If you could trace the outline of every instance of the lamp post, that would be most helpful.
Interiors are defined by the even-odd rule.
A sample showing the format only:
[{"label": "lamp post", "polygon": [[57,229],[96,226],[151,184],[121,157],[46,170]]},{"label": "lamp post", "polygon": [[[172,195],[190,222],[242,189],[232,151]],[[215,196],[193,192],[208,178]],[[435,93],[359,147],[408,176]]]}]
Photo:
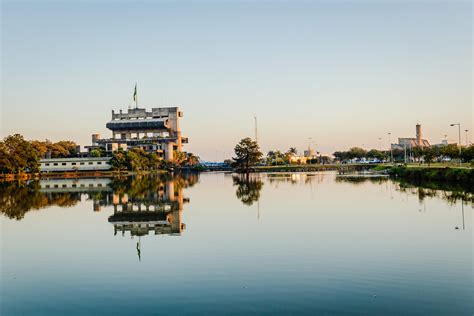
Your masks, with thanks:
[{"label": "lamp post", "polygon": [[458,126],[458,138],[459,154],[459,162],[461,166],[461,157],[462,151],[461,146],[462,148],[461,141],[461,130],[460,123],[454,123],[450,124],[451,127],[456,126]]},{"label": "lamp post", "polygon": [[382,150],[381,139],[383,138],[380,137],[378,138],[379,142],[379,148],[381,152]]},{"label": "lamp post", "polygon": [[394,163],[393,162],[393,152],[391,142],[391,132],[388,132],[388,136],[390,149],[390,162]]},{"label": "lamp post", "polygon": [[467,129],[465,130],[466,134],[466,147],[470,146],[469,145],[468,138],[468,134],[469,130]]}]

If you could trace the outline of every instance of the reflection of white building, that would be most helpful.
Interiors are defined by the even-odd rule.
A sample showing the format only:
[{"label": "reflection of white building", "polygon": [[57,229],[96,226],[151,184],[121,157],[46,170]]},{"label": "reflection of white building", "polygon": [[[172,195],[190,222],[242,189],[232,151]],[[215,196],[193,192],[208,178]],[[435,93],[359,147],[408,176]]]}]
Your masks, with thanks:
[{"label": "reflection of white building", "polygon": [[40,172],[64,172],[71,171],[69,172],[80,171],[100,171],[107,170],[111,169],[110,161],[112,157],[88,157],[86,158],[79,157],[75,158],[64,158],[42,159],[40,161]]},{"label": "reflection of white building", "polygon": [[39,183],[41,192],[78,192],[95,191],[99,191],[106,190],[111,191],[111,188],[109,186],[111,182],[111,178],[80,178],[76,179],[54,179],[40,180]]}]

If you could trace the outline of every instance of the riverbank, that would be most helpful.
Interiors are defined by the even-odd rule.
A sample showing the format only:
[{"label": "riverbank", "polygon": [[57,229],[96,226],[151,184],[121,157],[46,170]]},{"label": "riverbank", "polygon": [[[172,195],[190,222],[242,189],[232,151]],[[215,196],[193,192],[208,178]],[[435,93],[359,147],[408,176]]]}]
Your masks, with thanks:
[{"label": "riverbank", "polygon": [[453,183],[467,187],[474,187],[474,169],[465,167],[447,167],[425,166],[398,166],[378,165],[374,170],[388,173],[392,177],[408,180],[415,183],[435,181],[438,182],[446,182]]},{"label": "riverbank", "polygon": [[8,174],[0,174],[0,182],[21,181],[29,180],[52,179],[64,179],[87,178],[103,178],[116,177],[129,176],[139,174],[147,175],[148,174],[157,174],[170,173],[166,170],[155,170],[151,171],[134,172],[130,171],[95,171],[61,172],[37,173],[30,173]]},{"label": "riverbank", "polygon": [[342,172],[361,171],[375,168],[378,164],[307,164],[305,165],[291,165],[269,166],[257,166],[252,168],[251,172],[305,172],[328,171],[338,171]]}]

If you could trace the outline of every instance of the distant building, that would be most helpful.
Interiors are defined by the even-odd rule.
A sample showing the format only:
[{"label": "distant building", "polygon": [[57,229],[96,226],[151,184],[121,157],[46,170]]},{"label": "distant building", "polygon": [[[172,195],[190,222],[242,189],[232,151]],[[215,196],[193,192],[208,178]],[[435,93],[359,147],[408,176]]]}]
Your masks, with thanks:
[{"label": "distant building", "polygon": [[111,169],[110,161],[112,157],[89,157],[85,158],[79,157],[74,158],[63,158],[41,159],[39,167],[40,167],[40,172],[62,172],[85,171],[100,171],[107,170]]},{"label": "distant building", "polygon": [[416,128],[416,137],[414,138],[398,138],[398,143],[396,144],[391,144],[392,149],[400,149],[418,147],[431,147],[431,146],[428,140],[422,138],[421,125],[417,123]]},{"label": "distant building", "polygon": [[111,120],[105,126],[112,131],[112,138],[101,139],[99,134],[92,134],[92,146],[86,146],[90,152],[95,149],[100,148],[104,149],[107,153],[111,153],[119,149],[128,150],[132,148],[142,148],[144,151],[157,153],[159,157],[169,160],[173,160],[173,151],[177,150],[182,152],[182,144],[188,142],[187,138],[182,136],[179,121],[183,114],[178,107],[167,107],[163,108],[152,108],[149,113],[144,109],[140,108],[130,109],[124,114],[121,109],[117,114],[113,109]]}]

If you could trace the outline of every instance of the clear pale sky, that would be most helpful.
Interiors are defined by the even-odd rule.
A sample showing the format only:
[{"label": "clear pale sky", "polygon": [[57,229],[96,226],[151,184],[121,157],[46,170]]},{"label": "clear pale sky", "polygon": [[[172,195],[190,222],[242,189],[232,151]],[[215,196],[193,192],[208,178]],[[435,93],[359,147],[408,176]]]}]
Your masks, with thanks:
[{"label": "clear pale sky", "polygon": [[460,122],[463,129],[472,129],[472,1],[363,1],[195,2],[57,1],[2,1],[1,137],[19,132],[29,139],[73,140],[83,145],[89,145],[91,133],[100,132],[104,138],[112,133],[104,127],[113,109],[127,109],[132,102],[133,86],[138,81],[139,107],[180,106],[184,112],[181,129],[191,142],[185,148],[208,161],[230,157],[235,143],[243,137],[254,135],[254,114],[258,117],[259,140],[263,150],[276,149],[285,150],[292,145],[303,151],[311,136],[313,146],[326,153],[355,146],[380,148],[378,137],[382,137],[382,147],[388,148],[388,131],[393,137],[414,137],[416,122],[422,123],[424,137],[437,144],[447,135],[450,140],[457,141],[457,129],[448,124]]}]

